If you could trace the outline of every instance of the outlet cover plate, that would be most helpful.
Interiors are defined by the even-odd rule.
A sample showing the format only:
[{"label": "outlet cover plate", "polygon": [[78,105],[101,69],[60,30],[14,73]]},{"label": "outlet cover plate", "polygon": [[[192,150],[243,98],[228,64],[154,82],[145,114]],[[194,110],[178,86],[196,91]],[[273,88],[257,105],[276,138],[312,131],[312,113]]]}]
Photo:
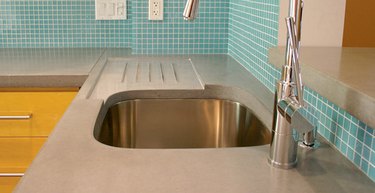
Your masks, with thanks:
[{"label": "outlet cover plate", "polygon": [[163,0],[149,0],[149,20],[163,20],[163,8],[164,10],[163,4]]},{"label": "outlet cover plate", "polygon": [[95,10],[96,20],[126,20],[127,18],[126,0],[95,0]]}]

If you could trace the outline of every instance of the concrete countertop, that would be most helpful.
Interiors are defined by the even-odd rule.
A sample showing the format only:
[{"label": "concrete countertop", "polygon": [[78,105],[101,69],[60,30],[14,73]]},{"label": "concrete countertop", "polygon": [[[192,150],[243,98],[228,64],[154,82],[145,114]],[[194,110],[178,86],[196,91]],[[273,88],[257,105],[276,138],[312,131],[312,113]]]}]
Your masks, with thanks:
[{"label": "concrete countertop", "polygon": [[[372,193],[375,188],[375,184],[351,163],[324,142],[319,149],[299,152],[299,163],[296,169],[283,170],[270,167],[267,162],[269,146],[246,147],[240,148],[206,149],[132,149],[116,148],[104,145],[95,140],[93,133],[96,121],[102,117],[109,106],[118,101],[133,98],[223,98],[239,101],[253,110],[269,128],[271,124],[273,95],[260,82],[229,56],[225,55],[205,55],[150,57],[121,55],[121,51],[115,54],[108,52],[98,58],[82,88],[60,121],[16,188],[14,192],[80,192],[164,192],[220,192],[224,193],[243,192],[281,192],[295,193],[303,191],[307,193],[320,192],[334,193],[351,192]],[[129,85],[135,83],[127,80],[124,65],[139,60],[161,61],[165,63],[169,61],[190,60],[193,69],[189,75],[198,81],[190,85],[185,83],[181,77],[176,83],[160,84],[156,81],[143,82],[142,75],[138,76],[136,83],[143,87],[139,91]],[[186,90],[182,87],[178,89],[174,88],[175,84],[185,85]],[[181,75],[177,66],[174,71],[177,76]],[[183,68],[190,67],[187,62]]]},{"label": "concrete countertop", "polygon": [[82,85],[86,79],[89,73],[100,57],[105,53],[105,49],[97,48],[63,48],[41,49],[33,49],[0,49],[0,87],[78,87]]},{"label": "concrete countertop", "polygon": [[[302,66],[302,74],[304,83],[311,88],[334,103],[373,128],[375,128],[375,77],[373,74],[375,71],[375,48],[353,48],[331,47],[302,47],[300,51],[300,62]],[[269,52],[269,62],[280,69],[285,62],[285,47],[278,47],[276,48],[271,48]]]}]

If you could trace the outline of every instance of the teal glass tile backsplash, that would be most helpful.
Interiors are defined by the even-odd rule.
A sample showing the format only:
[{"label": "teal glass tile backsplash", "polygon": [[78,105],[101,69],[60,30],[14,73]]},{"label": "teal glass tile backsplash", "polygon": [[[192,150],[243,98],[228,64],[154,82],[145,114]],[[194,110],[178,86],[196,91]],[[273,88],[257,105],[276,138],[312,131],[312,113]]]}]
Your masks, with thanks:
[{"label": "teal glass tile backsplash", "polygon": [[237,60],[257,78],[270,89],[274,90],[275,83],[275,79],[279,74],[278,70],[277,70],[268,64],[268,50],[269,48],[277,45],[278,27],[278,20],[279,0],[230,0],[229,11],[229,24],[228,47],[228,53]]},{"label": "teal glass tile backsplash", "polygon": [[[148,0],[127,0],[128,20],[102,21],[95,20],[95,0],[0,0],[0,48],[48,48],[71,47],[111,47],[132,48],[134,54],[209,54],[228,53],[264,84],[271,91],[275,91],[275,84],[280,76],[280,71],[268,63],[268,49],[277,45],[279,7],[279,0],[200,0],[199,17],[193,22],[183,21],[182,14],[186,0],[164,0],[164,21],[148,21]],[[375,182],[375,130],[326,99],[311,89],[306,88],[304,97],[310,107],[307,113],[308,117],[316,118],[318,131],[326,139],[341,153],[345,156]]]},{"label": "teal glass tile backsplash", "polygon": [[228,29],[228,13],[229,5],[228,0],[214,1],[200,1],[198,17],[192,22],[185,21],[182,16],[185,6],[186,0],[164,0],[164,21],[148,21],[148,0],[141,1],[132,1],[133,11],[133,44],[132,48],[134,53],[139,54],[184,54],[191,53],[195,54],[218,53],[227,53]]},{"label": "teal glass tile backsplash", "polygon": [[132,13],[131,4],[128,5],[129,15],[130,19],[126,20],[100,21],[95,21],[95,0],[4,0],[0,0],[0,48],[40,48],[63,47],[131,47],[131,20]]},{"label": "teal glass tile backsplash", "polygon": [[228,29],[228,14],[229,4],[228,0],[218,1],[201,1],[199,11],[199,17],[193,22],[184,21],[182,15],[186,0],[164,0],[164,21],[148,21],[148,0],[127,1],[128,20],[95,20],[95,0],[0,0],[0,48],[40,48],[63,47],[110,47],[133,48],[133,53],[140,54],[182,54],[193,53],[197,54],[212,53],[227,53]]},{"label": "teal glass tile backsplash", "polygon": [[[280,71],[268,63],[268,49],[273,46],[277,46],[279,0],[229,0],[229,18],[228,53],[264,84],[269,89],[274,92],[276,83],[280,78]],[[371,128],[311,89],[305,87],[304,98],[309,106],[307,114],[310,119],[317,123],[318,132],[325,138],[342,154],[355,164],[361,170],[375,182],[375,130]]]}]

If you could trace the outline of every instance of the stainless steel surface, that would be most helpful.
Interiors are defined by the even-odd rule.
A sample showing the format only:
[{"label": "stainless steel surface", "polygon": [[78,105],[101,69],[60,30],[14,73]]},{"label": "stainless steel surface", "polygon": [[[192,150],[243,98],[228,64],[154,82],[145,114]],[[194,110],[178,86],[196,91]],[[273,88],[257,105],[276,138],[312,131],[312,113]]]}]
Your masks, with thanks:
[{"label": "stainless steel surface", "polygon": [[20,177],[24,176],[24,173],[0,173],[0,177]]},{"label": "stainless steel surface", "polygon": [[304,107],[303,92],[303,86],[298,53],[300,44],[303,1],[301,0],[290,0],[290,4],[289,17],[286,18],[287,29],[288,33],[285,64],[282,69],[281,79],[278,83],[275,95],[274,108],[274,114],[272,130],[272,139],[268,161],[273,166],[286,169],[294,167],[297,162],[297,150],[299,137],[297,133],[304,133],[304,140],[307,140],[303,144],[307,144],[308,147],[313,146],[315,139],[313,133],[309,133],[316,127],[303,117],[302,112]]},{"label": "stainless steel surface", "polygon": [[140,99],[120,102],[109,109],[101,127],[96,127],[94,134],[96,139],[101,142],[111,146],[127,148],[213,148],[230,147],[253,146],[266,144],[270,143],[271,136],[270,132],[260,121],[251,110],[237,102],[225,100],[209,99]]},{"label": "stainless steel surface", "polygon": [[17,120],[21,120],[30,119],[32,118],[32,114],[28,114],[26,115],[0,115],[0,120],[3,119],[10,120],[8,119],[15,120],[13,119]]},{"label": "stainless steel surface", "polygon": [[303,138],[302,145],[309,147],[315,147],[317,146],[316,137],[317,133],[315,128],[314,130],[311,131],[313,132],[307,132],[303,134]]},{"label": "stainless steel surface", "polygon": [[299,105],[298,101],[294,100],[292,99],[294,98],[288,98],[280,101],[277,106],[279,113],[281,113],[290,124],[290,127],[294,129],[298,132],[301,133],[305,133],[310,131],[313,130],[314,126],[308,120],[303,117],[303,111],[302,113],[303,108]]},{"label": "stainless steel surface", "polygon": [[183,16],[185,20],[190,20],[188,21],[194,20],[197,16],[198,12],[198,8],[199,0],[187,0],[187,1],[183,14]]}]

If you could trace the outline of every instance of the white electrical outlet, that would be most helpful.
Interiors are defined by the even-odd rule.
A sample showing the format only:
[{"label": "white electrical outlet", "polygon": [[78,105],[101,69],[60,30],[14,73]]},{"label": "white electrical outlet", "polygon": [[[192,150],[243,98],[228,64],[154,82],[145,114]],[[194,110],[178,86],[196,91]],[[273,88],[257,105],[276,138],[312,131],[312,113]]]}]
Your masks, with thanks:
[{"label": "white electrical outlet", "polygon": [[149,0],[149,20],[163,20],[163,0]]},{"label": "white electrical outlet", "polygon": [[127,19],[126,2],[126,0],[96,0],[95,2],[96,20],[123,20]]}]

